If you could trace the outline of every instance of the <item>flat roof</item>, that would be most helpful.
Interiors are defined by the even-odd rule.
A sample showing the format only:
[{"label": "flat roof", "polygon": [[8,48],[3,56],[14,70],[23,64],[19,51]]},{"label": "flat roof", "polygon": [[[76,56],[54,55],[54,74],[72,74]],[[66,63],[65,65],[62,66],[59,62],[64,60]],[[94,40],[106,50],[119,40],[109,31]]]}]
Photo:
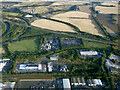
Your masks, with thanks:
[{"label": "flat roof", "polygon": [[63,88],[71,89],[69,88],[71,88],[70,84],[70,80],[68,79],[63,79]]}]

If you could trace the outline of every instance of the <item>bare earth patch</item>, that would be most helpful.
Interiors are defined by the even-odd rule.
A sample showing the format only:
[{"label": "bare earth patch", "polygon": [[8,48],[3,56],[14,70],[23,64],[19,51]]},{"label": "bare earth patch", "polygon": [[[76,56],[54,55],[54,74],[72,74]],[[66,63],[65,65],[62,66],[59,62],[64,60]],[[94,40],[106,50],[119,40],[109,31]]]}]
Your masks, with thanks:
[{"label": "bare earth patch", "polygon": [[3,48],[1,46],[0,48],[0,54],[4,53],[2,54],[6,53],[5,52]]},{"label": "bare earth patch", "polygon": [[44,19],[39,19],[41,20],[36,20],[30,24],[37,27],[38,27],[52,30],[57,31],[72,32],[75,32],[73,28],[65,24],[53,21]]}]

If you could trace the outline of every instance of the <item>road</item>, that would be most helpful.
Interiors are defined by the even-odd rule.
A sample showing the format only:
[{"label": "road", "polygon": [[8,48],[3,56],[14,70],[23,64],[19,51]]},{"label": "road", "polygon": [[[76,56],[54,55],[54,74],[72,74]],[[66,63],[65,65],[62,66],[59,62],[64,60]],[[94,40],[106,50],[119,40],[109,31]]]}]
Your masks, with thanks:
[{"label": "road", "polygon": [[[70,36],[83,39],[89,41],[91,41],[101,43],[112,45],[117,45],[117,43],[110,42],[99,40],[92,39],[84,37],[77,35],[69,34],[67,33],[54,31],[45,29],[44,30],[39,28],[40,27],[37,27],[29,25],[22,24],[14,22],[16,24],[19,25],[31,28],[36,29],[38,29],[49,32],[56,34],[63,35]],[[11,41],[13,41],[19,39],[20,37],[13,40],[10,40],[3,43],[4,44],[6,44],[10,42]],[[7,21],[10,22],[11,22],[11,21]],[[13,23],[13,22],[12,22],[12,23]]]}]

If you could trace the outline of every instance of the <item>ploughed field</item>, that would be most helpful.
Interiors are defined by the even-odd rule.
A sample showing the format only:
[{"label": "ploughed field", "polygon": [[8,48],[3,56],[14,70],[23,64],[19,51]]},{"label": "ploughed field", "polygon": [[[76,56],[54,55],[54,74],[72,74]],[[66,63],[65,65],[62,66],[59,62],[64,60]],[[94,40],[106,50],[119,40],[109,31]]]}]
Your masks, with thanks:
[{"label": "ploughed field", "polygon": [[[118,34],[118,25],[113,22],[113,18],[114,16],[107,14],[97,14],[96,16],[100,22],[104,25],[105,25],[106,28],[108,33],[109,33],[113,36],[117,36]],[[116,16],[115,15],[115,17],[116,17]]]}]

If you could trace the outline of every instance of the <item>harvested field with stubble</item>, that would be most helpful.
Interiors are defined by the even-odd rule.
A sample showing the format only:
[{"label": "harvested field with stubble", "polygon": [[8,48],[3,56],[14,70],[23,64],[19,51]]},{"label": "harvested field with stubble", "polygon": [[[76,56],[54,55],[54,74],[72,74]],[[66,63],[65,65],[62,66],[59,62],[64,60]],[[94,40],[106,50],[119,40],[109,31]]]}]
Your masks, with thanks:
[{"label": "harvested field with stubble", "polygon": [[75,32],[73,28],[65,24],[53,21],[45,19],[39,19],[41,20],[36,20],[30,24],[37,27],[38,27],[47,29],[57,31],[71,32]]},{"label": "harvested field with stubble", "polygon": [[50,5],[82,5],[86,3],[90,3],[86,1],[73,1],[65,2],[67,1],[63,2],[55,2],[52,4]]},{"label": "harvested field with stubble", "polygon": [[74,11],[70,11],[68,12],[59,14],[52,16],[55,18],[65,18],[74,17],[85,18],[89,18],[90,14],[84,12]]},{"label": "harvested field with stubble", "polygon": [[89,33],[95,35],[103,36],[104,38],[104,34],[97,24],[95,22],[93,19],[78,19],[64,18],[51,18],[54,19],[66,22],[70,23],[78,27],[80,30],[81,31]]},{"label": "harvested field with stubble", "polygon": [[83,12],[75,11],[72,11],[68,12],[56,15],[55,15],[50,18],[54,19],[66,22],[70,23],[78,27],[80,30],[81,31],[89,33],[95,35],[103,36],[104,37],[105,36],[103,32],[93,19],[91,19],[90,14]]},{"label": "harvested field with stubble", "polygon": [[82,12],[89,13],[90,15],[91,12],[90,7],[92,6],[90,5],[85,5],[87,6],[83,5],[85,6],[79,6],[80,11]]},{"label": "harvested field with stubble", "polygon": [[105,7],[101,6],[97,6],[96,5],[95,10],[100,11],[100,13],[105,14],[118,14],[118,7]]},{"label": "harvested field with stubble", "polygon": [[104,2],[100,5],[111,5],[118,6],[118,2],[114,1],[112,2]]}]

